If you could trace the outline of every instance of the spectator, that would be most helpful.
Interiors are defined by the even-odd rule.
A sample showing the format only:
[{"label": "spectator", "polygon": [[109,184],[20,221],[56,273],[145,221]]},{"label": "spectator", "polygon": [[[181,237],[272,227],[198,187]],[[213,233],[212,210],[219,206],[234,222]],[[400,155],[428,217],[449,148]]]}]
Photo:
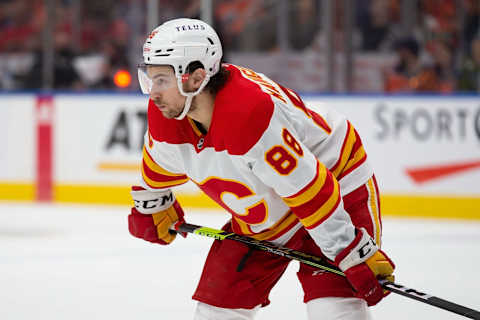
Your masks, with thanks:
[{"label": "spectator", "polygon": [[427,45],[427,50],[429,50],[430,54],[433,59],[433,63],[429,66],[425,66],[421,72],[416,90],[419,91],[423,91],[445,93],[449,93],[453,92],[455,85],[455,77],[453,56],[450,47],[444,41],[433,41]]},{"label": "spectator", "polygon": [[290,30],[296,30],[289,33],[290,44],[292,49],[297,50],[302,50],[306,48],[310,45],[318,31],[320,26],[318,5],[318,1],[310,0],[299,0],[291,3]]},{"label": "spectator", "polygon": [[464,2],[466,14],[465,18],[465,22],[462,28],[465,46],[464,50],[469,52],[472,42],[477,35],[480,29],[480,1],[476,0],[469,0]]},{"label": "spectator", "polygon": [[[332,33],[333,41],[333,50],[336,52],[342,52],[346,49],[344,48],[345,42],[345,35],[346,37],[344,22],[345,24],[345,10],[344,6],[350,4],[347,4],[342,1],[337,1],[333,3],[334,9],[334,15],[335,15]],[[311,47],[314,51],[319,52],[324,52],[328,50],[327,43],[328,43],[327,39],[328,37],[326,28],[321,28],[316,35]],[[352,47],[354,51],[358,50],[361,44],[361,36],[359,31],[354,27],[352,37]]]},{"label": "spectator", "polygon": [[97,82],[90,86],[91,89],[102,90],[113,89],[115,88],[114,81],[114,77],[115,73],[121,69],[127,70],[129,69],[127,56],[125,55],[127,51],[126,46],[119,42],[115,43],[112,41],[108,41],[103,44],[102,53],[105,59],[105,63],[102,65],[101,76]]},{"label": "spectator", "polygon": [[420,3],[420,8],[423,15],[422,18],[424,30],[424,35],[425,42],[434,41],[441,41],[448,44],[451,48],[456,48],[458,44],[457,10],[455,0],[444,0],[440,1],[436,0],[422,0]]},{"label": "spectator", "polygon": [[394,46],[398,59],[398,61],[393,70],[387,71],[385,75],[385,92],[411,92],[415,86],[414,82],[409,81],[420,74],[422,68],[419,56],[419,52],[420,48],[418,43],[412,36],[407,38],[404,38],[397,41]]},{"label": "spectator", "polygon": [[168,0],[158,0],[159,4],[159,20],[162,21],[168,20],[172,18],[184,16],[194,18],[200,16],[200,12],[201,0],[178,0],[174,1]]},{"label": "spectator", "polygon": [[218,22],[218,28],[223,40],[222,44],[228,54],[229,50],[243,51],[264,51],[276,49],[276,12],[273,8],[272,2],[263,2],[251,0],[220,0],[215,9],[215,18]]},{"label": "spectator", "polygon": [[391,50],[393,40],[395,31],[398,28],[396,22],[392,20],[393,15],[392,11],[398,8],[392,4],[392,1],[380,0],[370,0],[368,4],[368,9],[363,16],[360,17],[360,24],[359,26],[362,40],[361,49],[363,51],[387,51]]},{"label": "spectator", "polygon": [[[55,35],[54,41],[55,45],[54,66],[54,78],[53,89],[82,89],[83,85],[80,80],[79,74],[75,69],[73,65],[73,59],[75,58],[75,54],[70,45],[70,35],[63,31],[59,31]],[[24,87],[27,89],[37,89],[42,87],[43,54],[39,49],[35,53],[35,61],[25,80]]]},{"label": "spectator", "polygon": [[471,46],[471,53],[469,58],[462,67],[459,74],[457,89],[463,91],[476,92],[480,92],[480,35],[472,41]]},{"label": "spectator", "polygon": [[231,50],[236,50],[239,48],[240,36],[245,29],[246,17],[251,10],[253,1],[225,0],[220,0],[215,9],[215,16],[219,23],[220,32],[223,36],[222,40],[222,44],[227,52]]},{"label": "spectator", "polygon": [[27,1],[23,0],[18,0],[16,1],[5,1],[1,4],[0,11],[2,11],[0,14],[0,52],[23,52],[26,50],[31,50],[32,38],[38,37],[38,34],[41,29],[41,25],[44,20],[42,7],[38,0]]}]

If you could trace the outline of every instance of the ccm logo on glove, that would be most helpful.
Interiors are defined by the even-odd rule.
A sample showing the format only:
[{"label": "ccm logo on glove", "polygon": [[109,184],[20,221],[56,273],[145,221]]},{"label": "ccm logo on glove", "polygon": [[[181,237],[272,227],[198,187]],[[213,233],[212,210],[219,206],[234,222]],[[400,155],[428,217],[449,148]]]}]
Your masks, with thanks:
[{"label": "ccm logo on glove", "polygon": [[134,203],[135,208],[142,214],[151,214],[168,209],[175,202],[175,198],[173,194],[170,189],[154,192],[150,191],[138,186],[133,186],[131,193]]},{"label": "ccm logo on glove", "polygon": [[377,279],[386,279],[390,281],[394,280],[393,273],[395,266],[385,253],[379,249],[373,240],[364,228],[357,230],[356,237],[349,246],[337,255],[335,262],[345,274],[348,280],[357,293],[357,296],[364,299],[369,306],[375,305],[390,292],[384,291]]},{"label": "ccm logo on glove", "polygon": [[367,243],[362,246],[358,249],[359,258],[362,259],[366,257],[374,250],[376,251],[376,245],[373,239],[374,238],[370,238]]}]

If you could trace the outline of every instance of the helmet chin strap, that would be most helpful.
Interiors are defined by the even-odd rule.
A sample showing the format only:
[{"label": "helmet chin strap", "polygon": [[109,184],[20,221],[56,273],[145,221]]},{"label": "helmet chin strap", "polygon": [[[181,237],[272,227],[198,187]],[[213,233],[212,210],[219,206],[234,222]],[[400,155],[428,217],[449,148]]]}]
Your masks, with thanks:
[{"label": "helmet chin strap", "polygon": [[183,90],[182,80],[182,76],[177,77],[177,83],[179,90],[182,95],[186,97],[186,99],[183,110],[182,111],[177,117],[175,117],[176,120],[180,120],[184,119],[188,112],[189,112],[193,98],[193,97],[201,92],[208,82],[211,76],[207,75],[206,75],[199,88],[194,92],[188,92],[188,93]]}]

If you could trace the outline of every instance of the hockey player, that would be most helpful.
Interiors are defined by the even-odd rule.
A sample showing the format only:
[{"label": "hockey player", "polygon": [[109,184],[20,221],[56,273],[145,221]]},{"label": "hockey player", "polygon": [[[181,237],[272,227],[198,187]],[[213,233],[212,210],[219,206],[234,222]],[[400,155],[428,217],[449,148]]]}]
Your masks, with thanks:
[{"label": "hockey player", "polygon": [[[176,238],[168,229],[184,222],[184,212],[170,189],[191,180],[204,192],[232,215],[224,229],[324,257],[344,271],[346,278],[301,264],[297,275],[302,286],[309,319],[368,319],[369,315],[367,306],[376,305],[386,294],[376,279],[392,277],[394,265],[381,249],[381,221],[377,185],[360,138],[353,126],[345,117],[327,108],[321,108],[316,112],[308,109],[296,93],[249,69],[231,64],[221,64],[222,47],[216,32],[202,20],[176,19],[164,23],[151,32],[143,47],[144,64],[139,69],[139,79],[142,91],[150,96],[148,107],[148,128],[143,149],[142,186],[133,186],[131,191],[135,205],[128,218],[130,234],[165,246]],[[269,303],[268,294],[287,267],[290,260],[261,251],[252,251],[241,243],[227,240],[214,242],[206,260],[202,275],[193,298],[198,301],[194,319],[253,319],[259,308]]]}]

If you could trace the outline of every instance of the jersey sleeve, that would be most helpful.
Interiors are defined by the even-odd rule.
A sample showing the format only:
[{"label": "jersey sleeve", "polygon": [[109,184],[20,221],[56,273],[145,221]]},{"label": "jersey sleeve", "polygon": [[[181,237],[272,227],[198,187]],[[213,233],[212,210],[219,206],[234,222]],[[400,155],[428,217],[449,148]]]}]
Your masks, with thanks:
[{"label": "jersey sleeve", "polygon": [[310,234],[322,251],[329,259],[334,260],[337,254],[349,245],[355,237],[355,228],[352,223],[350,217],[344,209],[339,184],[334,175],[327,168],[301,141],[301,135],[289,121],[279,108],[276,108],[267,128],[262,137],[249,154],[252,160],[254,174],[275,191],[291,209]]},{"label": "jersey sleeve", "polygon": [[144,145],[143,150],[141,172],[142,170],[142,185],[149,189],[166,189],[186,183],[189,179],[182,169],[175,166],[175,163],[180,163],[175,158],[173,154],[165,143],[154,141],[148,132],[147,132],[144,139]]}]

